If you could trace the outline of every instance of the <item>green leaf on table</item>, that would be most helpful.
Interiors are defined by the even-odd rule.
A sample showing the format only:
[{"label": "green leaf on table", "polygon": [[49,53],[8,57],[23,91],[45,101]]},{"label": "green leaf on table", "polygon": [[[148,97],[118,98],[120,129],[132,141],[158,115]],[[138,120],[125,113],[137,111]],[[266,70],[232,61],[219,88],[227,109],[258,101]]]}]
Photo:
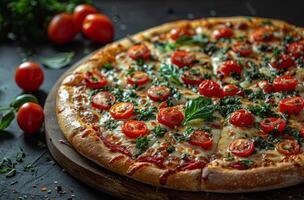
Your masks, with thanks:
[{"label": "green leaf on table", "polygon": [[75,55],[75,53],[73,52],[63,52],[61,53],[55,54],[54,56],[48,57],[41,57],[40,60],[45,66],[54,69],[59,69],[64,67],[70,64],[72,60]]},{"label": "green leaf on table", "polygon": [[12,110],[8,112],[3,115],[0,121],[0,130],[3,130],[9,126],[14,119],[15,118],[15,114],[13,110]]},{"label": "green leaf on table", "polygon": [[21,107],[24,104],[28,102],[38,103],[38,99],[33,95],[29,94],[25,94],[18,96],[17,98],[10,103],[10,107],[12,107],[18,110],[20,106]]}]

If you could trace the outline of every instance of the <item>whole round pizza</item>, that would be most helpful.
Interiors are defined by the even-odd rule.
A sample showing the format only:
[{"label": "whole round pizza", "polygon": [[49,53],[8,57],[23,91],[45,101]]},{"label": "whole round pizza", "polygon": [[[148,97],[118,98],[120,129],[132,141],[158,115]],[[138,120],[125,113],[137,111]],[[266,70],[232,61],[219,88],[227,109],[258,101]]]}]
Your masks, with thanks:
[{"label": "whole round pizza", "polygon": [[57,102],[57,114],[59,124],[66,138],[78,152],[100,165],[112,171],[148,184],[181,190],[198,191],[233,192],[258,191],[284,187],[303,182],[304,178],[304,113],[303,109],[304,105],[304,30],[277,20],[248,17],[232,17],[230,18],[214,18],[172,22],[150,29],[108,45],[98,51],[64,78],[58,91]]}]

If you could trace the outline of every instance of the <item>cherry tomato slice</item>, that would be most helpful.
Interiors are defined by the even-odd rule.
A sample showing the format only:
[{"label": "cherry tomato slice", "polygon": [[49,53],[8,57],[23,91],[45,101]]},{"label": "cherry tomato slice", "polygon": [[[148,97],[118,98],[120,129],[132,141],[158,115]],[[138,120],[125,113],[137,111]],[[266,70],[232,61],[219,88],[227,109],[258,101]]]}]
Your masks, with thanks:
[{"label": "cherry tomato slice", "polygon": [[272,31],[271,31],[269,27],[259,27],[261,28],[257,28],[252,34],[252,39],[257,42],[263,42],[270,41],[273,37]]},{"label": "cherry tomato slice", "polygon": [[96,94],[92,97],[92,107],[103,110],[107,110],[110,109],[111,105],[115,102],[115,96],[108,92],[104,91],[103,91]]},{"label": "cherry tomato slice", "polygon": [[225,85],[222,90],[222,96],[233,96],[237,95],[240,91],[240,90],[236,85],[232,84],[227,84],[229,85]]},{"label": "cherry tomato slice", "polygon": [[82,27],[82,32],[83,32],[85,36],[94,42],[96,42],[104,44],[112,41],[114,37],[114,28],[112,22],[107,16],[100,14],[90,14],[85,17]]},{"label": "cherry tomato slice", "polygon": [[240,75],[242,72],[242,68],[236,61],[232,60],[227,60],[223,62],[219,69],[219,72],[224,75],[224,77],[230,76],[232,74],[230,73],[235,73]]},{"label": "cherry tomato slice", "polygon": [[110,109],[110,115],[115,119],[126,119],[132,116],[132,115],[134,111],[134,107],[133,103],[127,102],[121,102],[113,105]]},{"label": "cherry tomato slice", "polygon": [[213,36],[215,39],[226,38],[231,38],[233,35],[233,30],[230,28],[220,28],[222,29],[218,29],[213,32]]},{"label": "cherry tomato slice", "polygon": [[235,139],[229,146],[229,150],[235,155],[241,157],[247,157],[251,155],[254,151],[254,141],[249,139]]},{"label": "cherry tomato slice", "polygon": [[32,92],[38,89],[41,85],[44,79],[44,75],[42,70],[39,64],[32,62],[24,62],[16,69],[15,76],[15,81],[17,85],[25,91],[28,92]]},{"label": "cherry tomato slice", "polygon": [[184,116],[182,112],[180,111],[175,107],[164,107],[166,108],[161,108],[157,116],[157,118],[158,122],[164,125],[170,127],[168,128],[173,128],[180,125],[184,119]]},{"label": "cherry tomato slice", "polygon": [[32,134],[37,133],[40,129],[43,123],[44,119],[44,113],[42,107],[38,104],[30,102],[22,105],[19,109],[17,115],[17,122],[19,126],[25,133]]},{"label": "cherry tomato slice", "polygon": [[150,57],[150,53],[151,55],[149,48],[145,45],[136,45],[132,47],[128,50],[128,56],[134,60],[142,59],[144,60],[148,60]]},{"label": "cherry tomato slice", "polygon": [[122,127],[122,132],[129,138],[137,138],[141,136],[146,135],[148,133],[148,129],[145,123],[141,121],[130,120],[125,123],[124,124]]},{"label": "cherry tomato slice", "polygon": [[181,68],[186,66],[190,66],[194,63],[195,59],[195,57],[191,53],[184,51],[175,51],[171,57],[171,62]]},{"label": "cherry tomato slice", "polygon": [[239,127],[247,127],[252,126],[255,120],[253,114],[250,112],[244,109],[241,109],[236,111],[231,115],[229,120],[232,125]]},{"label": "cherry tomato slice", "polygon": [[233,44],[232,49],[233,51],[243,57],[245,57],[249,56],[253,53],[251,45],[245,42],[235,42],[237,43]]},{"label": "cherry tomato slice", "polygon": [[205,80],[201,82],[198,88],[200,94],[207,97],[220,97],[221,95],[221,90],[220,85],[216,82],[212,80]]},{"label": "cherry tomato slice", "polygon": [[190,36],[192,35],[189,29],[189,27],[180,27],[182,28],[172,29],[170,33],[170,37],[172,40],[176,40],[182,36]]},{"label": "cherry tomato slice", "polygon": [[304,137],[304,128],[303,126],[300,130],[300,134],[303,139]]},{"label": "cherry tomato slice", "polygon": [[203,76],[198,68],[192,68],[189,70],[184,71],[182,76],[181,77],[181,78],[185,84],[193,85],[197,85],[201,83],[203,80],[204,79]]},{"label": "cherry tomato slice", "polygon": [[85,4],[81,4],[76,6],[73,13],[74,23],[76,29],[79,33],[81,31],[83,22],[86,16],[89,14],[97,13],[97,10],[93,7],[91,5]]},{"label": "cherry tomato slice", "polygon": [[85,80],[87,87],[88,87],[92,89],[98,89],[105,86],[107,84],[107,80],[105,78],[99,71],[95,70],[94,70],[91,72],[89,71],[85,73],[84,78],[85,76]]},{"label": "cherry tomato slice", "polygon": [[140,86],[145,84],[149,81],[149,77],[147,73],[139,71],[137,72],[136,72],[132,74],[127,77],[127,80],[130,85],[135,85]]},{"label": "cherry tomato slice", "polygon": [[302,97],[295,96],[293,97],[288,97],[284,99],[281,100],[279,104],[279,109],[282,113],[291,115],[292,114],[297,114],[303,109],[304,105],[304,101]]},{"label": "cherry tomato slice", "polygon": [[299,153],[300,151],[300,146],[296,140],[292,140],[288,139],[286,140],[284,140],[278,143],[276,147],[277,151],[282,154],[287,155],[294,155]]},{"label": "cherry tomato slice", "polygon": [[273,83],[273,87],[275,92],[286,91],[293,91],[297,87],[298,83],[297,79],[296,79],[289,75],[282,75],[284,76],[280,76],[274,79]]},{"label": "cherry tomato slice", "polygon": [[169,97],[170,93],[170,89],[168,87],[164,86],[153,86],[147,91],[149,92],[147,92],[150,99],[154,101],[164,101]]},{"label": "cherry tomato slice", "polygon": [[195,146],[199,146],[206,150],[211,148],[213,143],[213,141],[209,133],[205,131],[197,130],[192,133],[190,137],[189,143]]},{"label": "cherry tomato slice", "polygon": [[286,125],[286,121],[282,119],[278,118],[264,118],[260,123],[260,127],[264,133],[268,134],[269,133],[275,130],[276,130],[280,133],[282,133],[284,130]]},{"label": "cherry tomato slice", "polygon": [[50,40],[58,44],[62,44],[67,43],[73,40],[77,33],[77,32],[74,25],[74,19],[72,14],[64,13],[54,16],[53,18],[50,22],[48,26],[48,36]]},{"label": "cherry tomato slice", "polygon": [[292,60],[291,56],[290,56],[286,54],[282,54],[272,62],[270,64],[273,68],[278,69],[286,69],[293,66],[294,65],[294,61]]},{"label": "cherry tomato slice", "polygon": [[302,41],[300,42],[294,42],[289,45],[287,49],[287,52],[293,56],[293,57],[298,58],[299,58],[299,57],[304,55],[304,42]]},{"label": "cherry tomato slice", "polygon": [[271,84],[268,82],[270,81],[264,80],[259,82],[258,81],[257,86],[264,92],[262,93],[268,94],[266,93],[271,93],[273,89]]}]

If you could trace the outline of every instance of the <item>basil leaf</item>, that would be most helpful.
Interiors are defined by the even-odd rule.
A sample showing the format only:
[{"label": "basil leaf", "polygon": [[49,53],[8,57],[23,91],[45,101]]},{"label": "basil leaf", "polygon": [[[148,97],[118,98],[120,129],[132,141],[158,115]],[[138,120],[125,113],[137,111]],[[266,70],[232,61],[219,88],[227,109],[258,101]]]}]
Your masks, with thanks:
[{"label": "basil leaf", "polygon": [[212,101],[210,98],[202,97],[201,96],[193,100],[188,101],[186,105],[185,113],[185,117],[184,124],[186,124],[191,121],[195,119],[209,119],[212,117],[213,111],[214,111],[216,107],[213,105],[212,106]]},{"label": "basil leaf", "polygon": [[176,85],[181,86],[182,86],[182,84],[180,80],[179,79],[180,75],[181,77],[181,73],[178,68],[172,65],[164,64],[162,64],[160,68],[161,75],[164,77],[170,82]]},{"label": "basil leaf", "polygon": [[41,57],[40,60],[45,66],[54,69],[59,69],[64,67],[71,63],[72,60],[75,54],[74,52],[61,52],[63,53],[59,53],[51,57]]},{"label": "basil leaf", "polygon": [[25,95],[21,95],[17,97],[16,98],[16,99],[10,103],[10,107],[12,107],[16,109],[20,109],[18,108],[20,107],[25,103],[29,102],[38,103],[38,101],[36,97],[30,94],[23,94]]},{"label": "basil leaf", "polygon": [[0,130],[3,130],[8,127],[15,117],[15,114],[13,110],[10,111],[5,114],[4,115],[1,119],[0,122]]}]

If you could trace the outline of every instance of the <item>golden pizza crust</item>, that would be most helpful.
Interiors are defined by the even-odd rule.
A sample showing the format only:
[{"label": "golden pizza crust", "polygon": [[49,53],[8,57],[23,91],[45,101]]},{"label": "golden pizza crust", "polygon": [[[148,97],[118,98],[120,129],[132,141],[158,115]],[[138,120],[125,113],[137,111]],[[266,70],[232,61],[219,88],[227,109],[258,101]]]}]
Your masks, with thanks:
[{"label": "golden pizza crust", "polygon": [[[72,85],[77,84],[77,80],[69,73],[58,90],[56,105],[58,122],[62,131],[67,139],[79,153],[98,164],[114,172],[137,180],[141,182],[153,185],[181,190],[196,191],[225,192],[223,193],[258,191],[285,187],[297,184],[304,181],[304,167],[303,163],[281,163],[275,166],[267,167],[262,167],[246,170],[226,169],[208,164],[203,170],[189,170],[177,172],[169,177],[165,185],[160,185],[159,178],[165,171],[165,169],[161,169],[150,163],[146,163],[134,161],[126,155],[110,151],[104,144],[92,128],[81,121],[71,103],[73,96]],[[207,26],[210,24],[236,21],[234,22],[249,21],[244,17],[231,17],[229,18],[216,18],[200,19],[192,21],[184,20],[165,24],[139,33],[129,38],[123,39],[108,45],[97,51],[89,60],[82,64],[72,73],[88,71],[92,68],[97,67],[114,59],[115,54],[127,49],[136,42],[140,42],[153,36],[181,26],[190,25],[194,27],[201,26]],[[282,21],[271,19],[272,23],[280,27],[291,28],[303,33],[303,29],[288,24]],[[252,18],[253,23],[261,22],[264,18]]]}]

